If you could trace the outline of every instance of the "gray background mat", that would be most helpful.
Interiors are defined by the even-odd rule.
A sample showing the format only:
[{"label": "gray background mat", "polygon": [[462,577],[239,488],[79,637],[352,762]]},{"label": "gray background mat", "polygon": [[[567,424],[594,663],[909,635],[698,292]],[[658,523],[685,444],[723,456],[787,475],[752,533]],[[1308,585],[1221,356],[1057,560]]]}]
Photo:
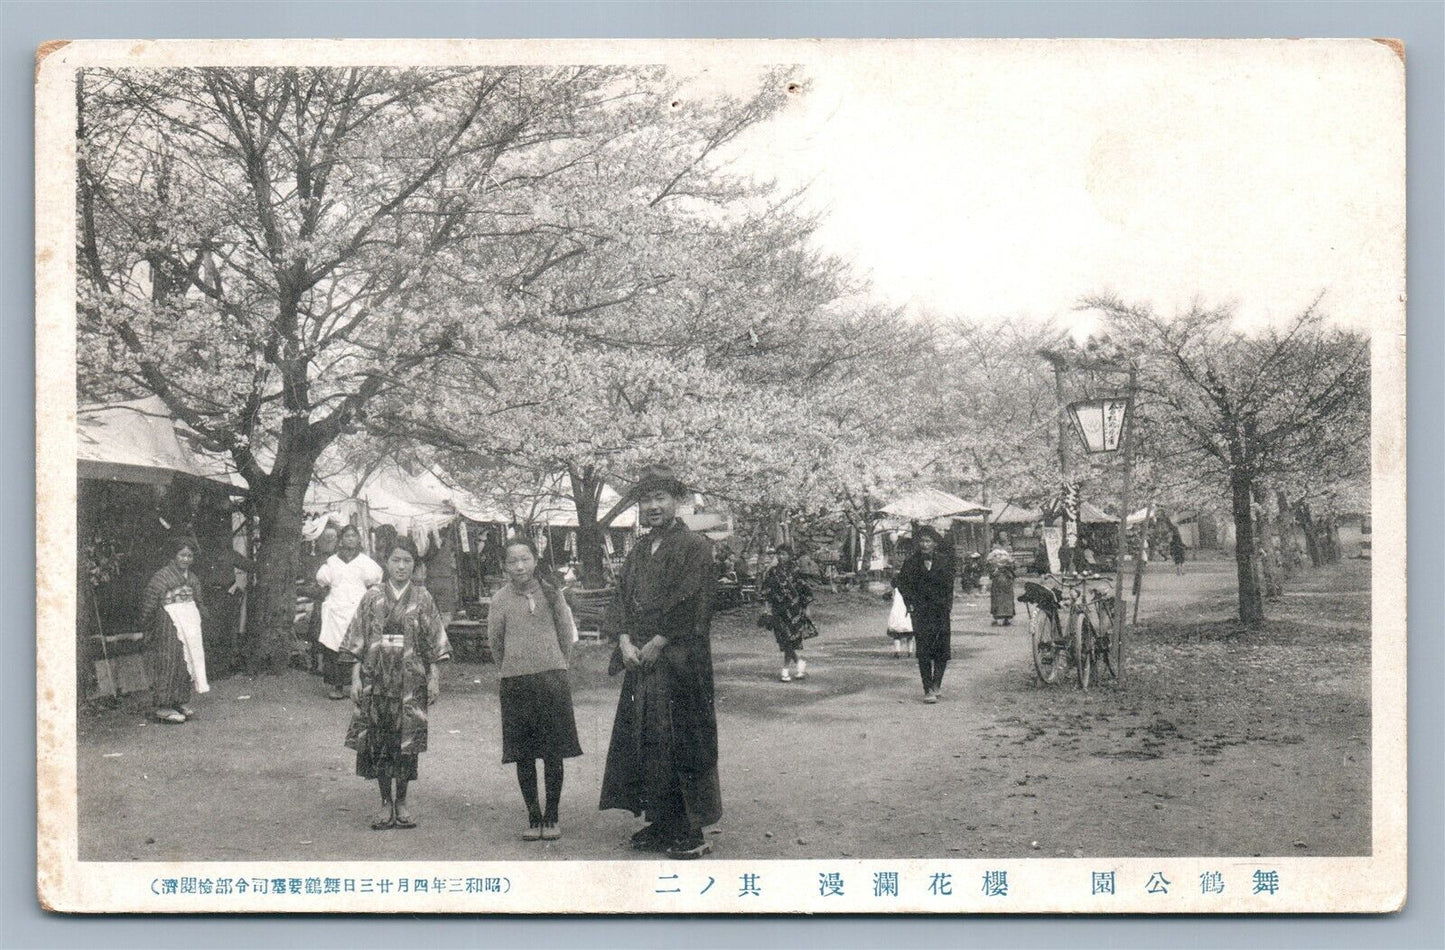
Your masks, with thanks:
[{"label": "gray background mat", "polygon": [[[1440,634],[1442,494],[1440,488],[1445,333],[1441,322],[1442,198],[1442,38],[1445,34],[1445,6],[1438,2],[1312,3],[977,3],[373,2],[0,2],[0,163],[5,180],[0,285],[6,345],[0,389],[5,405],[0,517],[12,542],[4,547],[0,568],[16,587],[4,608],[9,641],[0,681],[14,796],[0,837],[7,860],[0,869],[0,947],[299,947],[424,946],[788,947],[1097,946],[1445,947],[1442,865],[1442,646]],[[28,580],[33,576],[33,156],[31,79],[35,46],[56,38],[344,37],[867,37],[874,36],[1285,37],[1370,36],[1403,38],[1407,51],[1409,147],[1410,557],[1413,630],[1409,649],[1411,833],[1410,902],[1400,915],[1379,918],[1043,919],[990,918],[714,919],[669,920],[549,919],[64,918],[41,913],[34,897],[34,604]]]}]

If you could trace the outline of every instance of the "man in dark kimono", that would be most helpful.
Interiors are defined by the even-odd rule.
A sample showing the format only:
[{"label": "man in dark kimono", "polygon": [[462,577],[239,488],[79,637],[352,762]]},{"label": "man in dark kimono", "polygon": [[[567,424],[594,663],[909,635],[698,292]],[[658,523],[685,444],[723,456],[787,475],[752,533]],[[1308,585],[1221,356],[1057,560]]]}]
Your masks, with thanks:
[{"label": "man in dark kimono", "polygon": [[645,467],[634,490],[641,521],[649,530],[626,558],[617,594],[609,607],[605,628],[619,639],[612,672],[625,671],[606,763],[599,808],[624,809],[646,817],[650,824],[631,838],[636,850],[663,852],[676,859],[697,858],[711,851],[701,829],[721,819],[716,723],[709,625],[715,570],[710,541],[688,529],[676,516],[678,504],[688,491],[666,466]]}]

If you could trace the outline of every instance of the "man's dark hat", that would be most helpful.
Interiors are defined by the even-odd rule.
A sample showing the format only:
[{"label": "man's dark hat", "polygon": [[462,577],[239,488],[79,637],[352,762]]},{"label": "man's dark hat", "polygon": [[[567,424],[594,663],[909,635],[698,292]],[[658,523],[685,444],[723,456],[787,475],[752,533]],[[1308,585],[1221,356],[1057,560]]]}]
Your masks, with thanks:
[{"label": "man's dark hat", "polygon": [[642,467],[632,490],[633,497],[639,497],[649,491],[661,489],[676,497],[681,497],[689,494],[689,489],[674,472],[671,467],[664,464],[653,464]]}]

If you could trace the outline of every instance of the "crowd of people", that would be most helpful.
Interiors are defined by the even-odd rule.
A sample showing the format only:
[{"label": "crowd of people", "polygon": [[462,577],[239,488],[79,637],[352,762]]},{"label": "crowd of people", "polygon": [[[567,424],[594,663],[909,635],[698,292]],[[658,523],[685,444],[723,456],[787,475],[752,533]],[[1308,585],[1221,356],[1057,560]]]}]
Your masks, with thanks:
[{"label": "crowd of people", "polygon": [[[649,530],[627,556],[603,625],[617,641],[608,673],[623,675],[598,807],[629,811],[647,822],[631,839],[632,848],[685,860],[711,851],[702,829],[721,819],[710,632],[714,571],[711,543],[677,518],[678,504],[691,493],[668,468],[656,465],[643,470],[633,489],[642,522]],[[304,592],[320,604],[310,620],[314,651],[333,699],[350,697],[355,705],[343,741],[355,754],[355,774],[378,785],[381,807],[368,821],[374,831],[417,827],[407,796],[428,743],[428,710],[440,693],[439,665],[452,655],[444,620],[427,588],[414,581],[420,559],[413,540],[399,535],[381,550],[382,565],[364,553],[356,527],[327,525],[306,562]],[[563,592],[538,574],[538,550],[528,538],[509,538],[500,554],[505,583],[491,598],[487,634],[499,675],[503,764],[514,764],[527,818],[524,841],[560,839],[559,810],[566,758],[581,755],[568,675],[569,654],[579,637]],[[157,720],[176,725],[193,718],[192,696],[208,691],[202,635],[206,606],[192,567],[200,546],[186,535],[171,546],[171,559],[145,587],[141,608]],[[801,591],[775,572],[770,589]],[[784,613],[790,624],[812,623]],[[539,790],[537,761],[545,783]]]},{"label": "crowd of people", "polygon": [[[626,557],[601,626],[616,643],[607,671],[622,678],[599,798],[599,809],[622,809],[647,821],[630,841],[632,848],[679,858],[698,858],[711,850],[702,830],[721,818],[710,625],[720,566],[736,569],[678,517],[678,504],[692,493],[665,465],[643,469],[632,490],[645,533]],[[428,709],[441,692],[438,666],[452,655],[444,617],[425,586],[415,581],[420,559],[412,539],[397,535],[377,551],[381,564],[365,553],[356,526],[327,524],[303,565],[303,592],[317,604],[309,622],[314,656],[332,699],[350,698],[355,703],[343,743],[355,752],[355,774],[378,785],[380,808],[368,821],[373,830],[414,828],[418,821],[407,799],[428,741]],[[581,755],[568,670],[578,630],[564,593],[540,569],[535,543],[520,534],[495,551],[504,580],[489,605],[487,636],[497,670],[503,765],[513,765],[527,818],[520,837],[529,841],[558,839],[566,759]],[[191,567],[199,550],[194,538],[180,537],[144,592],[142,608],[158,720],[174,724],[193,718],[192,696],[207,691],[202,633],[206,608]],[[936,529],[924,524],[914,529],[909,552],[896,573],[890,634],[917,659],[925,704],[938,703],[951,653],[951,615],[958,572],[951,548]],[[807,679],[804,645],[820,632],[810,613],[817,566],[789,544],[779,544],[757,584],[764,608],[758,623],[772,633],[782,658],[781,682]],[[994,622],[1007,624],[1013,613],[1014,560],[1000,537],[986,559],[965,559],[964,588],[987,569]]]}]

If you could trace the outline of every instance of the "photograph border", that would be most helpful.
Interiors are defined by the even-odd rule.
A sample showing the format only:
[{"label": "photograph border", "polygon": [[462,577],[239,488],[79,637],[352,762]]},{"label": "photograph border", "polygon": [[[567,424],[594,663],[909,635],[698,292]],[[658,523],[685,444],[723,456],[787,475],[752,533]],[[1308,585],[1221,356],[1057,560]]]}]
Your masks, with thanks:
[{"label": "photograph border", "polygon": [[[45,702],[40,735],[41,898],[54,910],[173,912],[200,910],[272,911],[586,913],[830,913],[838,906],[816,881],[822,871],[868,881],[871,872],[895,870],[910,885],[886,905],[890,912],[1048,913],[1053,912],[1383,912],[1403,906],[1405,890],[1405,582],[1393,569],[1405,553],[1405,302],[1402,294],[1395,312],[1371,316],[1372,512],[1371,764],[1372,848],[1367,857],[1212,856],[985,859],[710,860],[705,877],[728,881],[763,865],[770,883],[756,899],[687,889],[659,900],[653,889],[669,862],[566,861],[531,864],[524,875],[492,862],[251,862],[242,877],[297,880],[338,876],[382,880],[411,874],[454,882],[447,892],[386,899],[365,892],[276,896],[257,890],[241,895],[169,894],[160,881],[200,875],[214,862],[78,862],[78,822],[73,801],[54,807],[76,780],[74,639],[57,637],[40,654],[38,671]],[[41,572],[38,582],[41,630],[74,629],[75,525],[75,240],[74,76],[91,67],[248,66],[438,66],[474,63],[561,65],[572,63],[714,65],[797,63],[804,69],[830,55],[828,46],[785,40],[507,41],[348,41],[80,42],[50,46],[38,66],[37,269],[37,378],[39,563],[61,569]],[[1083,887],[1092,870],[1109,868],[1125,881],[1142,882],[1156,872],[1191,881],[1214,869],[1247,881],[1254,871],[1276,871],[1288,884],[1275,891],[1241,888],[1221,896],[1179,887],[1161,895],[1128,885],[1103,898]],[[839,40],[862,60],[876,53],[905,58],[909,52],[949,58],[1020,48],[1019,40]],[[1403,66],[1396,46],[1376,40],[1309,40],[1320,47],[1340,44],[1361,68],[1397,74],[1403,99]],[[1161,40],[1149,50],[1164,59],[1180,45],[1218,44],[1221,53],[1263,41]],[[947,902],[929,895],[926,882],[937,872],[951,873],[960,885]],[[1024,41],[1030,55],[1048,56],[1053,44],[1089,43],[1100,56],[1113,41]],[[990,894],[975,885],[986,873],[1007,872],[1006,894]],[[847,895],[842,912],[882,910],[862,896]],[[500,896],[464,882],[501,878],[507,888]],[[1399,267],[1403,272],[1404,236],[1401,220]]]},{"label": "photograph border", "polygon": [[[1412,108],[1410,108],[1410,114],[1412,114],[1412,198],[1418,197],[1418,189],[1415,182],[1419,182],[1420,168],[1420,164],[1416,159],[1416,129],[1418,129],[1418,124],[1416,124],[1416,114],[1419,110],[1419,102],[1420,98],[1418,94],[1419,88],[1416,84],[1419,78],[1412,74]],[[1419,367],[1419,356],[1433,357],[1438,362],[1438,346],[1432,346],[1428,343],[1423,344],[1423,349],[1418,347],[1415,339],[1419,337],[1420,321],[1412,321],[1412,327],[1410,327],[1410,338],[1412,338],[1412,350],[1418,357],[1415,365]],[[1438,684],[1432,694],[1426,693],[1422,695],[1419,690],[1412,691],[1412,696],[1410,696],[1410,707],[1412,707],[1412,711],[1416,711],[1416,716],[1419,716],[1418,710],[1420,705],[1424,701],[1429,701],[1433,707],[1438,707],[1439,703]],[[1413,396],[1418,395],[1418,390],[1427,388],[1432,385],[1436,393],[1439,388],[1438,381],[1439,378],[1438,373],[1433,373],[1434,379],[1418,384],[1420,377],[1419,368],[1417,374],[1410,379],[1410,392]],[[1419,285],[1422,280],[1422,273],[1419,269],[1415,269],[1410,276],[1410,284],[1417,299],[1436,299],[1438,302],[1438,294],[1421,294]],[[1410,244],[1410,257],[1417,260],[1420,255],[1420,241],[1416,240],[1415,231],[1418,230],[1419,222],[1419,215],[1412,214],[1412,220],[1410,220],[1410,226],[1412,226],[1412,244]],[[1410,591],[1410,599],[1412,599],[1412,609],[1420,610],[1416,602],[1426,596],[1429,596],[1429,591],[1417,591]],[[1438,513],[1439,507],[1439,500],[1427,499],[1423,503],[1423,509],[1427,512],[1433,508],[1433,512]],[[1418,451],[1412,461],[1412,465],[1409,470],[1418,471],[1423,466],[1420,463],[1420,455],[1425,454],[1427,458],[1429,453],[1421,453]],[[1432,158],[1438,170],[1438,136],[1434,136],[1433,141]],[[1420,431],[1420,414],[1413,414],[1411,427],[1412,431]],[[1438,564],[1438,551],[1423,560],[1424,565]],[[1428,225],[1436,241],[1438,245],[1438,221],[1432,221]],[[1423,275],[1423,281],[1435,283],[1436,289],[1438,289],[1438,275],[1431,275]],[[1416,63],[1415,46],[1409,46],[1411,57],[1412,71]],[[1432,65],[1433,69],[1433,75],[1438,78],[1438,57],[1437,55]],[[1415,558],[1411,563],[1417,567],[1420,567],[1420,560],[1414,556],[1418,555],[1418,551],[1412,553],[1412,558]],[[1418,771],[1412,772],[1412,785],[1419,781],[1420,775]],[[1235,26],[1243,26],[1248,21],[1241,17],[1240,20],[1235,20]],[[1419,851],[1412,855],[1412,868],[1414,868]],[[19,286],[23,289],[24,281],[10,283],[10,286]],[[1412,644],[1412,658],[1418,658],[1418,652]],[[1313,34],[1307,30],[1300,30],[1307,35],[1315,35],[1320,32],[1318,29]],[[1004,30],[1004,32],[1011,32],[1022,33],[1024,30]],[[1429,406],[1436,406],[1439,402],[1425,402]],[[1412,210],[1415,210],[1415,205],[1420,203],[1417,201],[1412,203]],[[1439,175],[1434,175],[1432,181],[1438,181]],[[1419,511],[1412,507],[1412,516]],[[1435,595],[1433,599],[1438,600],[1438,591],[1435,591]],[[1436,773],[1438,777],[1438,762],[1435,763]],[[1425,495],[1425,493],[1418,493],[1415,499],[1419,499],[1420,495]],[[1438,655],[1438,645],[1435,645],[1436,655]],[[1419,401],[1415,401],[1416,408],[1419,408]],[[12,139],[22,143],[24,139]],[[1427,420],[1431,414],[1429,413],[1424,415]],[[1438,789],[1438,783],[1432,786]],[[1436,464],[1435,471],[1438,471],[1438,464]],[[1438,91],[1438,83],[1434,86]],[[1415,735],[1415,739],[1419,739],[1419,735]],[[1436,824],[1438,824],[1438,816],[1436,816]],[[1178,29],[1172,31],[1178,34]],[[1309,19],[1309,17],[1302,17],[1302,19]],[[1415,722],[1420,722],[1419,717]],[[1094,32],[1098,32],[1096,26]],[[1434,368],[1438,371],[1438,365]],[[1426,785],[1427,789],[1432,785]],[[938,6],[938,4],[933,4],[933,6]],[[1239,22],[1244,19],[1244,23]],[[1430,649],[1427,645],[1425,649]],[[1222,931],[1217,931],[1217,933],[1222,933]],[[1287,946],[1287,944],[1282,944],[1282,946]],[[1438,201],[1435,206],[1438,207]],[[1379,10],[1378,6],[1375,10]],[[1434,330],[1438,330],[1437,326]],[[1434,431],[1438,431],[1437,427]]]}]

